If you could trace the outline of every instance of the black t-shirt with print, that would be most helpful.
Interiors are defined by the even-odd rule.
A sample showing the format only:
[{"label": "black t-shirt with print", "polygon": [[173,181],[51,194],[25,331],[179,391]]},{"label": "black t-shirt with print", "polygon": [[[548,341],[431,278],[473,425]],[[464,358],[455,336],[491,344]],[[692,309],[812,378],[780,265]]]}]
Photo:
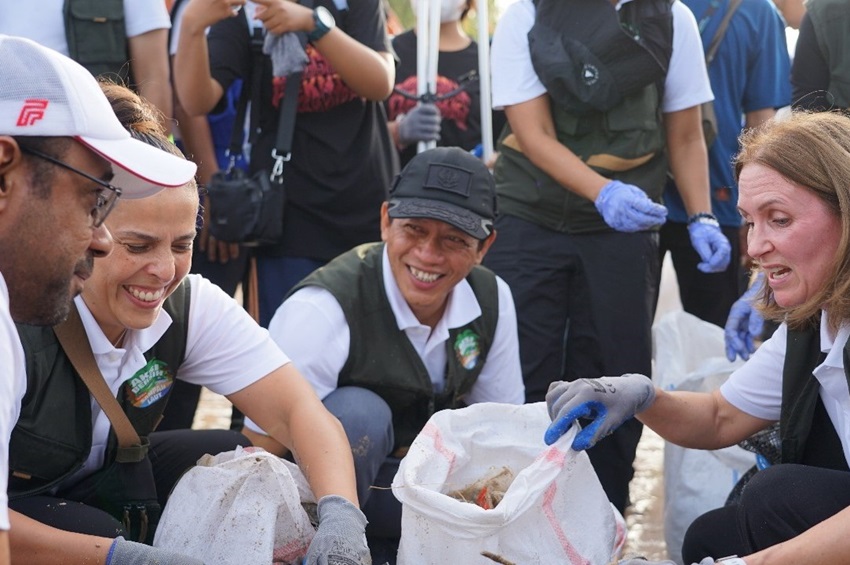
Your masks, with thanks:
[{"label": "black t-shirt with print", "polygon": [[[382,104],[361,99],[334,74],[318,51],[308,44],[307,51],[311,60],[304,72],[292,144],[292,158],[284,167],[284,182],[287,193],[283,238],[280,244],[259,248],[259,254],[329,260],[359,244],[380,239],[379,212],[398,167],[394,149],[387,132],[385,111]],[[209,30],[208,41],[212,77],[226,90],[234,79],[249,77],[253,59],[248,21],[244,16],[220,21]],[[339,11],[332,0],[318,0],[314,3],[331,11],[340,29],[361,43],[377,51],[391,52],[380,0],[349,0],[347,9]],[[251,171],[271,169],[279,112],[279,103],[286,78],[273,78],[270,57],[264,56],[260,97],[259,128],[251,153]]]},{"label": "black t-shirt with print", "polygon": [[[481,142],[480,97],[480,84],[478,78],[478,44],[473,41],[461,51],[440,51],[438,55],[438,96],[456,88],[462,83],[466,87],[456,95],[437,103],[442,119],[439,146],[457,146],[469,151]],[[415,96],[417,91],[417,38],[412,29],[395,37],[391,43],[398,58],[396,73],[396,88]],[[399,114],[407,113],[417,102],[395,92],[388,101],[388,118],[393,121]],[[503,112],[493,112],[493,136],[498,136],[505,120]],[[416,154],[416,144],[412,144],[401,153],[402,166]],[[475,79],[464,81],[472,71]]]}]

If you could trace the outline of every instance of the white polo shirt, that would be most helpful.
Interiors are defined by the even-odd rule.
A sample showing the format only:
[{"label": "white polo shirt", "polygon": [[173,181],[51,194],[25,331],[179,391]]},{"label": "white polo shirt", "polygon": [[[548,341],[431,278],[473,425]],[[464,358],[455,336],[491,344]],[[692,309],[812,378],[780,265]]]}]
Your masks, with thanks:
[{"label": "white polo shirt", "polygon": [[[536,11],[532,0],[518,0],[507,8],[500,18],[494,33],[491,51],[492,96],[494,108],[499,109],[531,100],[544,94],[547,90],[538,77],[532,64],[527,35],[534,23]],[[673,25],[673,48],[665,83],[662,111],[666,113],[683,110],[714,99],[706,68],[702,43],[694,15],[681,1],[675,0],[672,5]],[[627,0],[616,7],[626,3],[631,0]]]},{"label": "white polo shirt", "polygon": [[[758,348],[749,361],[733,373],[720,390],[725,399],[738,409],[757,418],[774,421],[779,421],[782,401],[782,375],[787,344],[787,325],[781,324],[772,337]],[[819,392],[825,408],[839,436],[848,465],[850,465],[850,391],[844,369],[843,350],[850,334],[850,324],[842,325],[834,338],[828,333],[827,315],[823,312],[820,329],[821,351],[827,354],[824,362],[814,369],[813,374],[820,384]]]},{"label": "white polo shirt", "polygon": [[[350,332],[342,307],[330,292],[318,287],[306,287],[295,293],[279,307],[269,325],[271,337],[292,359],[298,369],[311,384],[321,399],[337,389],[339,374],[349,356]],[[463,280],[451,291],[444,315],[433,329],[420,323],[403,297],[392,273],[385,247],[382,258],[384,287],[399,329],[405,333],[426,367],[435,391],[441,391],[445,385],[446,345],[450,330],[466,325],[481,316],[481,309],[468,282]],[[479,402],[524,403],[524,386],[520,367],[515,308],[509,286],[497,276],[499,314],[494,340],[481,373],[465,399],[470,404]],[[261,429],[246,418],[248,428],[261,433]]]},{"label": "white polo shirt", "polygon": [[[221,395],[228,395],[241,390],[289,362],[288,358],[271,339],[266,329],[259,326],[234,299],[201,275],[189,274],[191,294],[185,357],[178,374],[181,380],[204,386]],[[172,323],[170,316],[163,309],[153,325],[145,329],[127,331],[122,348],[115,348],[106,337],[88,309],[83,299],[78,296],[75,300],[98,366],[113,395],[117,395],[121,386],[149,364],[144,355],[162,336]],[[92,450],[83,468],[67,481],[72,484],[103,466],[106,445],[111,424],[95,399],[91,397],[93,432]]]},{"label": "white polo shirt", "polygon": [[19,417],[21,401],[26,391],[25,357],[19,337],[10,313],[8,288],[0,272],[0,361],[0,432],[0,530],[10,530],[7,495],[8,481],[9,442],[11,432]]}]

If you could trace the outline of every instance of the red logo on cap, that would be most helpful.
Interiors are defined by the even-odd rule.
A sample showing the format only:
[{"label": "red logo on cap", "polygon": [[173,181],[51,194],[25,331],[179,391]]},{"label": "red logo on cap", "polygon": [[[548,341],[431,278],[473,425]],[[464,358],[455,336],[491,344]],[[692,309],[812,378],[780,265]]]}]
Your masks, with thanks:
[{"label": "red logo on cap", "polygon": [[48,105],[48,101],[41,99],[28,99],[25,102],[19,115],[16,126],[31,126],[44,117],[45,110]]}]

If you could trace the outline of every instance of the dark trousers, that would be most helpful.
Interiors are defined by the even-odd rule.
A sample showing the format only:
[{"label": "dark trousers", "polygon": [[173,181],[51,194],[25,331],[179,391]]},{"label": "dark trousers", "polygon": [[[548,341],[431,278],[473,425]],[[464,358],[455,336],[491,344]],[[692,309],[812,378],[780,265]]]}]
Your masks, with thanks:
[{"label": "dark trousers", "polygon": [[[550,382],[636,373],[651,375],[651,327],[659,269],[657,233],[644,232],[628,234],[616,232],[574,235],[553,231],[513,216],[503,215],[496,222],[498,236],[483,262],[511,286],[516,305],[521,361],[528,403],[544,400]],[[628,485],[633,475],[633,462],[642,427],[638,421],[630,420],[587,452],[611,503],[622,512],[628,504]]]},{"label": "dark trousers", "polygon": [[743,490],[739,503],[711,511],[697,518],[689,528],[684,539],[682,553],[685,563],[698,562],[706,556],[717,558],[729,555],[747,555],[796,537],[810,528],[850,506],[850,472],[793,464],[780,464],[757,472]]},{"label": "dark trousers", "polygon": [[731,245],[731,262],[725,271],[717,273],[703,273],[696,268],[701,259],[693,248],[686,224],[667,221],[661,228],[659,254],[661,260],[669,250],[676,274],[682,306],[685,311],[713,324],[723,327],[727,320],[731,306],[740,296],[746,288],[742,283],[740,259],[739,227],[725,227],[721,228]]},{"label": "dark trousers", "polygon": [[[241,434],[227,430],[179,430],[149,434],[150,444],[149,456],[152,464],[159,503],[164,507],[173,488],[185,471],[194,466],[198,459],[205,454],[215,454],[235,449],[238,444],[246,448],[251,443]],[[9,501],[9,508],[42,523],[63,530],[111,538],[128,535],[119,521],[103,510],[59,497],[46,495],[37,495]]]}]

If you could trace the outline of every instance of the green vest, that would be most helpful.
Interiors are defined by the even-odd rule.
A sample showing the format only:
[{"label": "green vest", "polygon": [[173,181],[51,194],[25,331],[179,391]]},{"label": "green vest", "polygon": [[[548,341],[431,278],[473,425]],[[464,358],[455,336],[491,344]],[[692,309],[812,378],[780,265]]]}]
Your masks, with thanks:
[{"label": "green vest", "polygon": [[[9,451],[9,498],[13,499],[48,492],[81,468],[91,451],[92,435],[91,395],[61,347],[52,327],[17,325],[26,356],[27,390],[22,402],[21,414],[11,436]],[[163,369],[159,384],[172,381],[184,359],[190,298],[189,279],[185,280],[165,302],[162,308],[172,317],[173,323],[158,342],[145,355],[149,368]],[[118,399],[139,435],[144,438],[156,427],[165,407],[171,386],[160,396],[155,394],[145,399],[137,378],[124,383]],[[117,438],[111,429],[108,441],[104,467],[95,474],[104,473],[114,464]],[[136,377],[143,377],[141,370]]]},{"label": "green vest", "polygon": [[123,0],[65,0],[64,11],[65,31],[70,57],[79,63],[95,76],[105,75],[109,78],[127,84],[130,75],[128,42],[126,33]]},{"label": "green vest", "polygon": [[493,342],[498,320],[498,290],[495,275],[484,267],[476,266],[467,278],[482,310],[482,315],[463,327],[451,329],[446,343],[447,359],[444,390],[436,395],[426,367],[403,331],[399,330],[384,288],[382,268],[383,243],[372,243],[359,246],[335,259],[300,282],[289,294],[308,286],[318,286],[330,292],[340,304],[350,329],[350,353],[339,375],[338,386],[357,386],[371,390],[383,398],[392,409],[395,441],[394,450],[409,446],[433,413],[439,410],[464,406],[464,398],[479,376]]},{"label": "green vest", "polygon": [[814,0],[807,3],[807,12],[815,30],[819,49],[829,66],[830,78],[827,90],[834,98],[834,103],[836,107],[844,109],[850,108],[850,7],[846,0]]},{"label": "green vest", "polygon": [[[819,383],[812,372],[826,357],[821,353],[819,332],[816,327],[808,330],[788,332],[785,362],[783,369],[783,385],[780,421],[781,453],[783,463],[797,463],[839,470],[849,470],[840,440],[819,395]],[[845,375],[850,387],[850,341],[843,349]]]},{"label": "green vest", "polygon": [[[552,115],[558,141],[568,148],[590,167],[604,176],[641,187],[655,202],[660,202],[666,180],[667,166],[661,111],[663,80],[652,82],[623,95],[621,103],[606,111],[588,110],[577,112],[560,105],[550,97]],[[575,234],[611,231],[591,201],[563,187],[528,159],[508,125],[503,131],[497,144],[500,152],[494,171],[499,199],[500,212],[519,217],[556,231]],[[619,15],[623,27],[635,31],[638,36],[650,38],[662,60],[672,54],[672,25],[669,3],[636,0],[623,6]],[[653,14],[666,4],[666,17],[644,17],[643,10],[649,10]]]}]

